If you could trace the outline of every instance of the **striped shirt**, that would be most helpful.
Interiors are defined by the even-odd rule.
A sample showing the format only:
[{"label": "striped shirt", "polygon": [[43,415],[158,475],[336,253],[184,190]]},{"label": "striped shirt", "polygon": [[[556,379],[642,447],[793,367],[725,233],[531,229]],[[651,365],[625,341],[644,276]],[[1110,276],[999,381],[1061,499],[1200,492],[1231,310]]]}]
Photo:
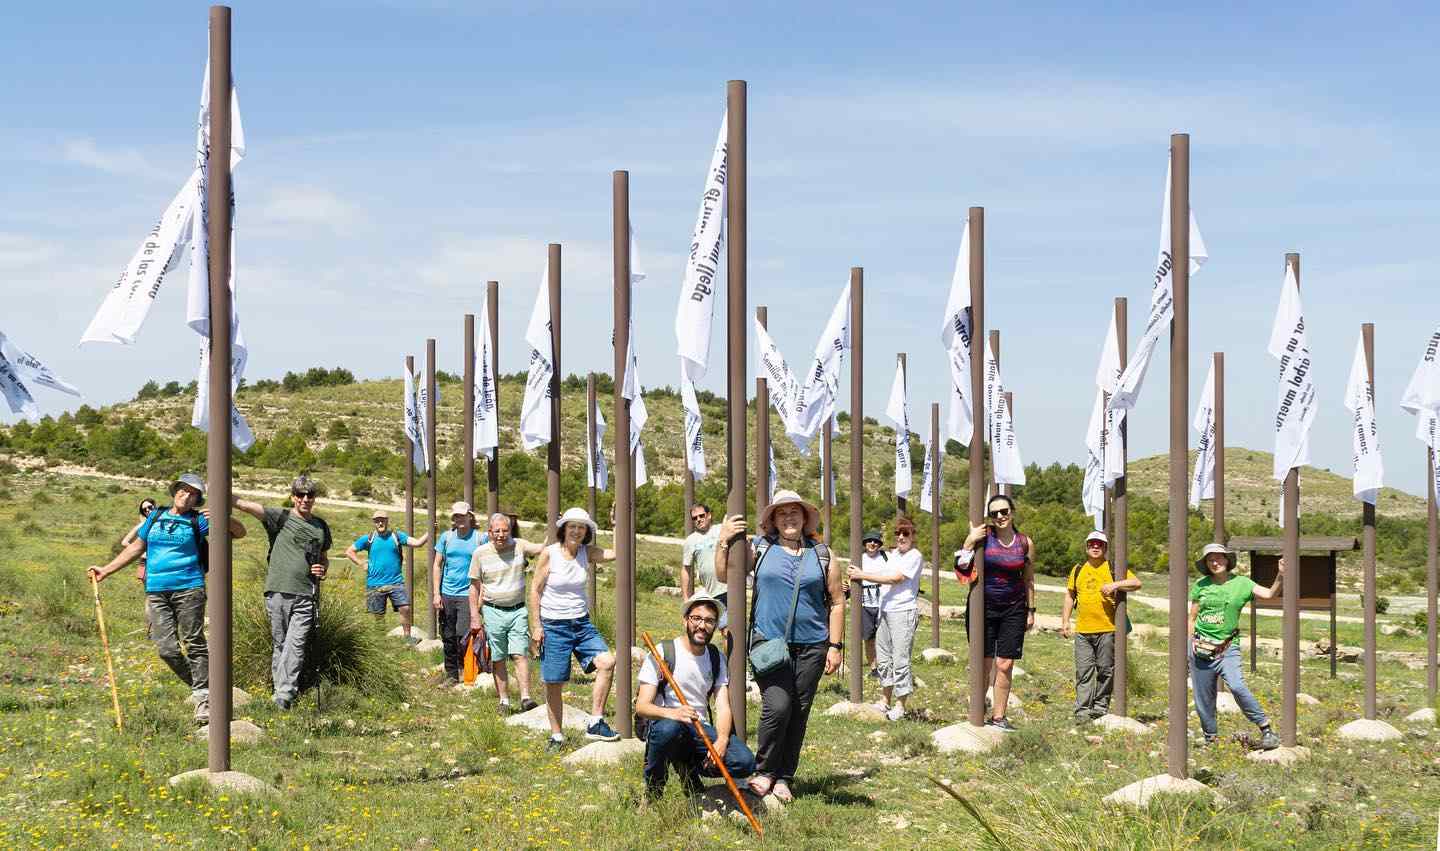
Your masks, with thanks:
[{"label": "striped shirt", "polygon": [[524,574],[527,560],[524,554],[525,542],[519,539],[512,539],[511,548],[498,552],[492,541],[478,546],[472,556],[469,576],[472,581],[479,580],[483,587],[483,602],[490,605],[503,606],[512,606],[524,603],[526,594]]}]

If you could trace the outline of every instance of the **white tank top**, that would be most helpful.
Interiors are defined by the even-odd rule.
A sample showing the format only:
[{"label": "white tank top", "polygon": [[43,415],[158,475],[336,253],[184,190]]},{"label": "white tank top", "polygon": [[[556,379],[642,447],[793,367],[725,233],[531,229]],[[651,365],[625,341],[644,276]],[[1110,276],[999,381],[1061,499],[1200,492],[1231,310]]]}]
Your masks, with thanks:
[{"label": "white tank top", "polygon": [[575,558],[571,558],[561,543],[556,543],[547,547],[549,558],[549,570],[547,582],[542,592],[540,604],[542,618],[553,620],[577,619],[588,615],[587,584],[588,547],[582,546],[577,550]]}]

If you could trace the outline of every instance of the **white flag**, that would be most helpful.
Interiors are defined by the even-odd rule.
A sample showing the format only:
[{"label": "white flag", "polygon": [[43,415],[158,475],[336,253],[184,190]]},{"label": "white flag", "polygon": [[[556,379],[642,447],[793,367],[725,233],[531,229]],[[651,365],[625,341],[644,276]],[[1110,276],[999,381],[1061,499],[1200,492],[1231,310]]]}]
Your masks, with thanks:
[{"label": "white flag", "polygon": [[974,400],[970,399],[971,391],[971,370],[970,353],[972,322],[970,299],[969,260],[970,256],[968,218],[962,230],[960,246],[953,273],[941,334],[941,341],[947,353],[951,384],[946,436],[968,447],[974,427]]},{"label": "white flag", "polygon": [[[1117,409],[1128,409],[1136,404],[1150,359],[1160,339],[1170,326],[1174,311],[1170,224],[1170,166],[1168,161],[1160,231],[1159,248],[1151,295],[1151,307],[1145,331],[1134,354],[1120,378],[1111,398],[1110,406]],[[1192,210],[1189,215],[1190,241],[1189,273],[1193,276],[1208,259],[1208,253]]]},{"label": "white flag", "polygon": [[23,380],[77,397],[82,395],[76,387],[58,376],[55,372],[31,354],[20,348],[2,332],[0,332],[0,355],[8,361],[18,377]]},{"label": "white flag", "polygon": [[1368,379],[1368,367],[1361,338],[1357,343],[1344,398],[1345,407],[1353,412],[1352,441],[1354,461],[1353,494],[1359,500],[1375,505],[1383,480],[1384,471],[1375,412],[1373,389]]},{"label": "white flag", "polygon": [[633,454],[634,486],[638,488],[648,483],[648,475],[644,453],[643,444],[637,442]]},{"label": "white flag", "polygon": [[482,302],[480,314],[479,344],[473,347],[474,355],[478,362],[472,363],[471,370],[476,379],[473,389],[474,409],[472,413],[474,440],[473,446],[475,459],[484,456],[493,460],[498,443],[498,411],[495,378],[492,367],[492,342],[488,319],[488,303]]},{"label": "white flag", "polygon": [[1278,307],[1267,351],[1280,362],[1275,419],[1275,446],[1273,464],[1273,478],[1283,481],[1290,470],[1310,463],[1308,435],[1316,414],[1316,396],[1314,382],[1310,375],[1312,366],[1298,284],[1291,267],[1287,264]]},{"label": "white flag", "polygon": [[699,405],[694,385],[685,374],[682,367],[680,380],[682,403],[685,415],[686,462],[695,480],[703,479],[707,472],[703,440],[703,431]]},{"label": "white flag", "polygon": [[894,487],[896,497],[906,497],[911,489],[912,471],[909,441],[909,429],[904,367],[898,360],[885,415],[895,424],[895,476]]},{"label": "white flag", "polygon": [[1440,327],[1428,339],[1423,355],[1403,393],[1401,403],[1402,408],[1410,413],[1419,413],[1425,410],[1440,412]]},{"label": "white flag", "polygon": [[703,378],[708,368],[709,343],[718,273],[721,264],[726,203],[726,153],[728,126],[728,116],[722,121],[713,152],[693,230],[675,320],[675,330],[683,372],[693,382]]},{"label": "white flag", "polygon": [[548,254],[543,268],[536,297],[525,335],[525,340],[531,348],[529,370],[521,410],[521,435],[523,448],[530,450],[549,443],[551,431],[551,383],[554,372],[554,360],[551,342],[550,310],[548,286]]},{"label": "white flag", "polygon": [[775,462],[773,447],[773,442],[767,446],[768,452],[768,500],[772,501],[777,490],[778,474]]},{"label": "white flag", "polygon": [[1434,480],[1433,485],[1436,493],[1440,495],[1440,417],[1426,409],[1420,412],[1417,424],[1416,437],[1432,450],[1435,463],[1431,470]]},{"label": "white flag", "polygon": [[32,395],[22,380],[13,364],[0,352],[0,395],[3,395],[12,413],[18,414],[33,422],[40,420],[39,409]]},{"label": "white flag", "polygon": [[1023,462],[1018,446],[1009,405],[1005,397],[1003,380],[995,357],[987,339],[985,344],[986,376],[985,380],[987,439],[990,443],[994,468],[994,479],[996,484],[1024,485],[1026,481]]},{"label": "white flag", "polygon": [[427,469],[426,432],[422,425],[421,406],[416,386],[417,382],[415,376],[406,368],[404,374],[404,430],[412,445],[412,462],[417,473],[424,473]]},{"label": "white flag", "polygon": [[809,371],[798,379],[801,385],[798,397],[795,402],[799,432],[789,434],[803,455],[808,453],[808,446],[825,422],[834,416],[837,406],[844,352],[850,348],[849,320],[850,312],[850,288],[847,282],[816,345],[814,357]]},{"label": "white flag", "polygon": [[1215,445],[1216,431],[1215,378],[1214,363],[1213,359],[1201,394],[1192,426],[1199,434],[1195,469],[1192,478],[1189,503],[1192,508],[1198,508],[1202,499],[1214,499],[1216,453],[1221,449]]},{"label": "white flag", "polygon": [[933,450],[931,438],[927,435],[922,438],[924,449],[924,458],[922,478],[922,491],[920,499],[920,509],[927,512],[934,513],[934,508],[931,496],[934,476]]},{"label": "white flag", "polygon": [[630,401],[630,420],[629,441],[630,449],[637,457],[635,468],[636,472],[636,487],[643,485],[649,480],[644,467],[643,448],[641,441],[641,433],[648,419],[648,413],[643,396],[643,388],[638,373],[638,362],[635,350],[635,336],[632,322],[628,348],[629,354],[622,392],[623,397]]},{"label": "white flag", "polygon": [[595,440],[593,445],[590,441],[589,414],[590,407],[587,403],[587,427],[586,431],[587,453],[587,486],[602,490],[608,489],[608,465],[603,451],[604,437],[607,427],[598,402],[594,409],[594,432]]},{"label": "white flag", "polygon": [[1087,455],[1082,486],[1082,508],[1095,519],[1095,528],[1104,529],[1105,491],[1105,465],[1103,460],[1106,446],[1104,391],[1097,389],[1086,434]]},{"label": "white flag", "polygon": [[[1106,405],[1100,444],[1102,451],[1100,456],[1103,473],[1103,485],[1109,487],[1124,474],[1124,447],[1120,438],[1120,427],[1126,416],[1126,411]],[[1122,374],[1115,317],[1112,310],[1106,339],[1097,368],[1096,379],[1097,388],[1107,396],[1114,394]]]},{"label": "white flag", "polygon": [[791,371],[785,359],[766,329],[757,318],[753,321],[757,341],[758,375],[766,380],[770,401],[784,424],[787,434],[793,435],[803,430],[798,422],[796,400],[799,393],[799,383]]}]

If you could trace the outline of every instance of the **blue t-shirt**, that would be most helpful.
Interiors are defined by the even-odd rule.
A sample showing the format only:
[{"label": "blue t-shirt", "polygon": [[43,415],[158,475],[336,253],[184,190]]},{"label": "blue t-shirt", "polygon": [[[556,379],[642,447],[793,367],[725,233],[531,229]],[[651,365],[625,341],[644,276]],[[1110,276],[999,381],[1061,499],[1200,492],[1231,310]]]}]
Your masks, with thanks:
[{"label": "blue t-shirt", "polygon": [[801,583],[790,642],[800,644],[826,643],[829,639],[828,617],[830,612],[825,604],[826,580],[813,545],[808,545],[799,555],[791,554],[778,543],[770,546],[758,565],[754,591],[755,596],[754,629],[767,639],[784,639],[797,574]]},{"label": "blue t-shirt", "polygon": [[443,556],[444,562],[440,594],[448,596],[468,596],[470,584],[469,573],[471,558],[476,548],[489,538],[472,528],[468,536],[462,537],[454,530],[447,531],[441,537],[436,546],[436,552]]},{"label": "blue t-shirt", "polygon": [[209,522],[205,516],[196,514],[201,535],[197,541],[189,516],[175,514],[168,509],[159,514],[153,513],[143,522],[136,537],[145,541],[147,559],[145,589],[148,594],[205,587],[205,579],[199,560],[199,548],[207,545]]},{"label": "blue t-shirt", "polygon": [[356,552],[370,550],[366,580],[367,588],[403,584],[401,548],[409,539],[405,532],[397,530],[389,530],[383,535],[375,534],[375,544],[372,548],[370,534],[357,538],[354,545]]}]

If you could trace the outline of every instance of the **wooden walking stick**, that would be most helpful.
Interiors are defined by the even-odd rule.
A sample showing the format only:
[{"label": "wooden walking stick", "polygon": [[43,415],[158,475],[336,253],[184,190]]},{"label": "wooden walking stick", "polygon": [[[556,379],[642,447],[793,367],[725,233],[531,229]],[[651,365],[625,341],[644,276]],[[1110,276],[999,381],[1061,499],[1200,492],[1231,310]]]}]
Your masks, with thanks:
[{"label": "wooden walking stick", "polygon": [[123,724],[114,669],[108,639],[98,587],[98,580],[93,572],[90,576],[99,630],[106,662],[117,730],[123,731]]},{"label": "wooden walking stick", "polygon": [[[705,731],[698,718],[691,721],[706,746],[710,756],[719,770],[739,807],[757,834],[763,838],[763,828],[745,802],[734,780],[724,765],[723,758]],[[673,693],[684,707],[690,706],[679,686],[673,678],[664,660],[663,654],[659,651],[647,632],[642,632],[642,638],[655,660],[659,671]]]}]

